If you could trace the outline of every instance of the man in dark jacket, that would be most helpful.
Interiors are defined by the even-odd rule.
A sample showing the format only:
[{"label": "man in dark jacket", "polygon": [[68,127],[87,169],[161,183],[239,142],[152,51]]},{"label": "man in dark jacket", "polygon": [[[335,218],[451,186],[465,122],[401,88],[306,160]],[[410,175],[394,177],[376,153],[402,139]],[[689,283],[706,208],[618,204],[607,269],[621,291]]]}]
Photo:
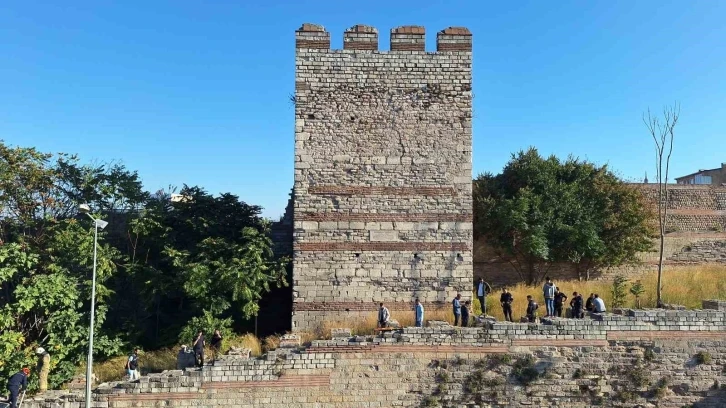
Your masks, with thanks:
[{"label": "man in dark jacket", "polygon": [[480,303],[481,311],[482,315],[487,315],[486,298],[487,294],[491,292],[491,286],[487,283],[480,277],[474,288],[478,299]]},{"label": "man in dark jacket", "polygon": [[193,349],[196,361],[198,361],[199,367],[203,367],[204,363],[204,354],[205,340],[202,329],[200,330],[197,335],[193,343]]},{"label": "man in dark jacket", "polygon": [[27,379],[30,373],[30,371],[27,367],[10,377],[8,381],[8,389],[10,393],[10,408],[17,408],[18,394],[19,396],[20,391],[26,392],[28,384]]},{"label": "man in dark jacket", "polygon": [[502,307],[504,316],[507,321],[513,322],[512,313],[512,308],[513,298],[512,293],[508,292],[507,288],[503,288],[502,293],[500,297],[500,303]]},{"label": "man in dark jacket", "polygon": [[527,299],[528,303],[527,304],[526,315],[529,322],[535,322],[537,318],[537,313],[538,305],[534,300],[531,295],[527,295]]},{"label": "man in dark jacket", "polygon": [[470,301],[466,301],[463,306],[461,310],[462,326],[463,327],[468,327],[469,325],[469,320],[470,310],[471,304],[470,306]]},{"label": "man in dark jacket", "polygon": [[576,292],[573,292],[573,298],[570,303],[571,308],[572,318],[581,319],[584,317],[583,306],[583,300],[581,295]]},{"label": "man in dark jacket", "polygon": [[594,293],[591,293],[589,297],[586,301],[585,307],[586,311],[591,312],[595,311],[594,310],[594,303],[593,305],[594,297]]},{"label": "man in dark jacket", "polygon": [[219,330],[215,330],[211,340],[211,348],[213,356],[212,359],[212,365],[215,364],[222,347],[222,338],[221,334]]},{"label": "man in dark jacket", "polygon": [[562,316],[564,305],[568,297],[567,297],[565,293],[560,291],[558,287],[557,287],[555,292],[554,305],[555,311],[555,315],[558,317],[562,317]]}]

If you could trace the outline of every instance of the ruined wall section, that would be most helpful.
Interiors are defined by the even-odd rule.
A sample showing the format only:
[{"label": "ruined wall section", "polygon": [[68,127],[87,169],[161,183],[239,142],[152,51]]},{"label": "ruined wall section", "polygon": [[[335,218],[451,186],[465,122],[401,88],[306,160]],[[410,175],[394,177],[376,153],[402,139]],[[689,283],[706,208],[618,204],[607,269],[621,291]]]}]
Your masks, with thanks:
[{"label": "ruined wall section", "polygon": [[[726,232],[726,187],[703,185],[686,185],[668,184],[668,232]],[[657,184],[640,184],[636,186],[643,192],[646,199],[653,205],[657,205],[658,195]]]},{"label": "ruined wall section", "polygon": [[[94,391],[92,407],[96,408],[222,406],[245,408],[321,408],[463,406],[511,407],[518,406],[587,408],[595,406],[619,407],[652,406],[675,408],[686,406],[717,408],[726,406],[726,316],[726,301],[708,300],[703,303],[708,310],[689,311],[657,310],[621,310],[619,315],[596,315],[582,320],[564,319],[543,319],[541,324],[486,322],[483,328],[458,328],[429,321],[429,327],[397,330],[382,337],[350,336],[350,330],[336,329],[332,340],[313,341],[311,346],[276,349],[259,358],[235,355],[222,356],[214,366],[207,366],[204,370],[170,371],[143,377],[138,381],[105,385]],[[83,404],[83,391],[53,391],[25,401],[26,408],[80,408]]]},{"label": "ruined wall section", "polygon": [[318,25],[304,24],[296,33],[294,262],[294,293],[293,330],[306,330],[325,319],[344,319],[377,309],[377,302],[386,302],[391,310],[409,310],[415,297],[433,309],[471,286],[472,272],[471,124],[472,114],[471,81],[471,35],[467,29],[450,28],[437,33],[437,52],[424,51],[425,29],[414,25],[391,30],[390,51],[378,51],[378,31],[373,27],[357,25],[344,32],[344,50],[330,50],[330,34]]}]

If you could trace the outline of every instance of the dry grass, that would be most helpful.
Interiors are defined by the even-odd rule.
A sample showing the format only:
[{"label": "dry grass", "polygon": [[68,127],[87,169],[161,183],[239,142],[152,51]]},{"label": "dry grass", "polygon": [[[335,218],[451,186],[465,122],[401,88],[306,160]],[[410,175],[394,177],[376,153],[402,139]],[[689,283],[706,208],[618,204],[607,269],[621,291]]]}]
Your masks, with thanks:
[{"label": "dry grass", "polygon": [[[140,351],[139,356],[139,367],[142,375],[153,372],[159,372],[176,368],[176,364],[178,348],[173,348],[169,349],[162,349],[148,352]],[[103,382],[116,381],[121,380],[127,374],[124,365],[129,356],[121,356],[100,362],[94,362],[93,367],[93,371],[96,376],[99,383]],[[77,374],[81,374],[85,373],[86,367],[84,362],[77,370]]]},{"label": "dry grass", "polygon": [[262,355],[263,346],[261,341],[251,333],[248,333],[243,335],[232,337],[224,340],[222,351],[223,354],[232,347],[246,348],[251,351],[251,356],[258,356]]},{"label": "dry grass", "polygon": [[[683,305],[692,309],[700,308],[702,299],[718,298],[726,300],[726,266],[711,265],[707,266],[688,266],[672,267],[666,266],[663,273],[663,300],[667,303]],[[582,293],[585,300],[591,293],[597,293],[605,302],[607,307],[612,304],[612,282],[606,281],[574,281],[567,281],[553,282],[569,297],[566,303],[567,307],[574,291]],[[529,286],[521,284],[508,288],[514,297],[513,314],[515,320],[525,315],[526,303],[526,296],[531,294],[540,305],[539,314],[544,315],[544,300],[541,286]],[[654,272],[638,277],[646,291],[641,297],[641,308],[653,308],[656,304],[656,295],[657,273]],[[493,294],[487,297],[487,305],[489,314],[500,320],[504,318],[499,302],[500,291]],[[628,292],[626,307],[635,307],[635,297]],[[636,279],[631,279],[627,284],[628,291],[630,286]]]}]

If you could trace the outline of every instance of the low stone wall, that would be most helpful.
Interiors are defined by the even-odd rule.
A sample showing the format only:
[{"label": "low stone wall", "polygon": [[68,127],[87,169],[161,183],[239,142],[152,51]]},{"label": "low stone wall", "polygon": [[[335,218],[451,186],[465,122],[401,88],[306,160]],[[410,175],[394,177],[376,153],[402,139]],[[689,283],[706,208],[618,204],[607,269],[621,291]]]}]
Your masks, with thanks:
[{"label": "low stone wall", "polygon": [[[457,328],[432,322],[430,327],[401,329],[378,336],[349,336],[346,330],[336,330],[334,339],[314,341],[309,347],[297,347],[295,341],[260,358],[222,356],[214,366],[153,374],[131,383],[113,383],[100,386],[93,395],[93,407],[107,408],[174,406],[296,408],[331,407],[506,407],[519,406],[584,408],[593,406],[652,407],[726,407],[726,304],[718,300],[704,301],[704,311],[618,309],[618,314],[593,315],[581,320],[565,319],[544,319],[537,324],[484,321],[476,328]],[[82,391],[54,392],[25,400],[28,408],[80,408],[83,403]]]}]

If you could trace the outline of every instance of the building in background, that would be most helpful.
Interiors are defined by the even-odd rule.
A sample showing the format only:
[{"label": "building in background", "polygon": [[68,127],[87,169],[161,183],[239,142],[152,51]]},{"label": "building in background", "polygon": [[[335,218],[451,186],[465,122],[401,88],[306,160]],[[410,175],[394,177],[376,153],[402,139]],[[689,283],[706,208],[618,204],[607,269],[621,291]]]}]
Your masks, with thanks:
[{"label": "building in background", "polygon": [[677,184],[688,185],[711,185],[722,186],[726,185],[726,163],[722,163],[721,167],[713,169],[703,170],[684,176],[676,178]]}]

